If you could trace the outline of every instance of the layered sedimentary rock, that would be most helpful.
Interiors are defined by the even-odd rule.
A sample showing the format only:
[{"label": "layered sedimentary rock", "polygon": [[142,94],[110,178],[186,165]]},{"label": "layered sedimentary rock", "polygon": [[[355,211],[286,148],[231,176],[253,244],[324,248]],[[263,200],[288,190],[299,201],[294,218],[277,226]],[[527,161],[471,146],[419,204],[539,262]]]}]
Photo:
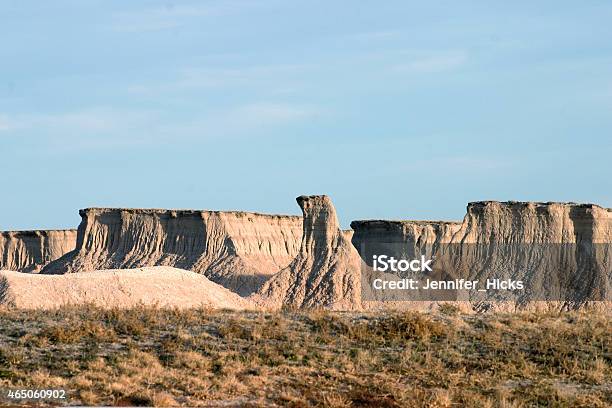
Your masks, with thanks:
[{"label": "layered sedimentary rock", "polygon": [[436,221],[398,221],[376,220],[364,220],[362,221],[351,221],[351,227],[353,230],[353,241],[357,248],[362,241],[377,241],[386,242],[398,240],[414,242],[416,244],[433,244],[437,242],[450,242],[453,236],[461,227],[461,222]]},{"label": "layered sedimentary rock", "polygon": [[468,243],[494,242],[513,243],[577,243],[581,242],[590,243],[612,243],[612,210],[592,204],[515,202],[480,201],[469,203],[467,207],[467,213],[464,219],[460,230],[453,240],[457,242]]},{"label": "layered sedimentary rock", "polygon": [[10,231],[0,232],[0,269],[24,272],[37,272],[50,262],[59,258],[68,252],[75,249],[77,232],[76,230],[40,230],[36,231]]},{"label": "layered sedimentary rock", "polygon": [[108,269],[123,269],[165,265],[202,273],[211,280],[243,295],[253,292],[270,276],[290,263],[299,250],[302,231],[302,219],[296,216],[268,215],[244,212],[197,211],[183,210],[101,209],[94,208],[79,211],[82,219],[78,229],[76,249],[44,268],[43,273],[58,274]]},{"label": "layered sedimentary rock", "polygon": [[133,307],[141,305],[178,308],[208,307],[213,308],[247,309],[252,307],[250,302],[220,285],[213,283],[201,274],[170,267],[161,266],[126,270],[108,270],[60,275],[26,274],[12,271],[0,271],[0,305],[31,309],[49,309],[69,305],[92,304],[102,307]]},{"label": "layered sedimentary rock", "polygon": [[[567,203],[477,202],[469,204],[463,222],[419,221],[353,221],[350,231],[341,231],[331,199],[326,196],[303,196],[296,198],[304,217],[269,215],[241,212],[112,209],[87,209],[80,212],[82,220],[75,238],[74,231],[4,233],[0,236],[1,268],[23,271],[36,271],[46,264],[43,274],[61,274],[113,269],[129,269],[153,266],[170,266],[200,273],[241,295],[253,294],[252,300],[267,307],[324,308],[339,310],[357,310],[389,307],[430,309],[442,301],[462,302],[475,310],[495,309],[500,303],[523,309],[540,301],[566,308],[581,307],[590,302],[609,302],[612,295],[612,211],[598,206]],[[373,254],[385,254],[407,259],[417,259],[422,255],[433,260],[433,270],[426,278],[444,280],[477,280],[484,282],[490,278],[525,281],[525,291],[496,291],[452,290],[435,299],[426,291],[407,299],[406,292],[373,291],[371,283],[375,277],[392,278],[393,274],[376,275],[371,268]]]},{"label": "layered sedimentary rock", "polygon": [[484,242],[517,243],[574,243],[578,242],[601,243],[612,243],[612,210],[592,204],[516,202],[479,201],[468,203],[467,213],[462,222],[430,221],[398,221],[376,220],[352,221],[351,226],[355,232],[353,241],[357,247],[364,241],[397,242],[395,241],[409,241],[414,243],[431,245],[439,243],[480,243]]},{"label": "layered sedimentary rock", "polygon": [[592,204],[508,202],[483,201],[468,203],[467,212],[462,223],[373,221],[358,221],[351,224],[355,231],[353,241],[365,262],[371,265],[371,255],[383,253],[411,259],[422,253],[434,260],[434,272],[429,274],[428,278],[478,280],[484,283],[490,278],[520,280],[525,283],[525,290],[516,292],[495,290],[453,292],[454,299],[471,301],[475,308],[492,307],[493,303],[509,302],[522,307],[540,301],[555,302],[566,308],[579,307],[591,301],[609,301],[611,280],[612,211]]},{"label": "layered sedimentary rock", "polygon": [[[495,275],[503,278],[525,281],[526,290],[516,300],[519,305],[540,301],[558,302],[565,308],[576,308],[594,301],[612,301],[612,211],[592,204],[503,202],[486,201],[470,203],[461,229],[454,239],[459,245],[448,247],[442,255],[457,273],[475,278]],[[496,296],[489,296],[482,300],[489,307],[495,307],[493,302],[505,299],[504,293],[497,293]]]},{"label": "layered sedimentary rock", "polygon": [[369,261],[373,255],[384,253],[394,249],[399,251],[392,254],[399,258],[411,258],[419,254],[431,255],[432,249],[438,245],[452,242],[454,236],[461,228],[462,224],[458,222],[436,221],[396,221],[377,220],[351,221],[351,227],[354,231],[351,241],[364,261]]},{"label": "layered sedimentary rock", "polygon": [[[398,277],[392,272],[377,272],[372,269],[374,256],[381,255],[408,260],[419,259],[421,255],[430,260],[439,246],[451,242],[454,236],[461,227],[461,222],[433,221],[402,221],[366,220],[364,221],[352,221],[351,226],[355,231],[352,238],[352,242],[363,261],[361,265],[362,287],[362,302],[368,309],[429,309],[434,307],[429,296],[425,295],[420,299],[412,293],[401,291],[376,291],[372,285],[373,279],[393,280]],[[446,274],[431,274],[430,277],[438,279],[446,279]],[[442,297],[435,300],[444,300]]]},{"label": "layered sedimentary rock", "polygon": [[259,291],[254,298],[266,306],[272,308],[288,307],[295,308],[324,308],[334,310],[358,310],[362,308],[361,299],[360,260],[359,255],[350,241],[352,233],[340,230],[335,208],[328,196],[299,196],[297,201],[303,212],[303,231],[300,249],[297,255],[290,265],[271,278]]}]

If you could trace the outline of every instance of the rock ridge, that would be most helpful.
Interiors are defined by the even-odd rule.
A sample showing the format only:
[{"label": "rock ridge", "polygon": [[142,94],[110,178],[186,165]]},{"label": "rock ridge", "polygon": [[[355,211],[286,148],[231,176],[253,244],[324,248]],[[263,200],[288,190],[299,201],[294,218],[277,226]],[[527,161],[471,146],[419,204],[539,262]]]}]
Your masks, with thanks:
[{"label": "rock ridge", "polygon": [[108,269],[126,269],[150,266],[171,266],[204,274],[211,280],[243,295],[253,292],[271,275],[290,263],[299,249],[302,227],[301,216],[264,215],[256,213],[195,210],[174,210],[98,208],[80,210],[82,220],[78,229],[76,249],[44,268],[42,274],[58,274]]},{"label": "rock ridge", "polygon": [[[387,254],[400,258],[412,259],[421,253],[434,260],[434,274],[450,279],[483,280],[493,278],[523,280],[528,288],[518,299],[512,297],[513,307],[529,307],[539,301],[556,301],[562,308],[578,308],[592,301],[610,301],[612,293],[612,210],[593,204],[483,201],[468,203],[464,220],[459,223],[395,221],[356,221],[350,224],[355,231],[353,241],[363,260],[370,265],[373,254]],[[507,299],[501,292],[484,294],[477,299],[471,291],[463,297],[475,308],[491,308]]]},{"label": "rock ridge", "polygon": [[350,240],[351,234],[341,230],[339,224],[335,209],[329,197],[325,195],[315,195],[311,196],[300,196],[295,198],[303,213],[303,233],[299,252],[291,264],[272,277],[258,292],[254,300],[270,308],[277,309],[282,307],[297,308],[324,308],[334,310],[361,310],[361,280],[359,255]]},{"label": "rock ridge", "polygon": [[77,232],[75,229],[58,229],[56,230],[39,230],[5,231],[0,231],[0,269],[12,270],[22,272],[38,272],[49,263],[59,258],[75,248]]},{"label": "rock ridge", "polygon": [[131,214],[166,214],[172,216],[177,216],[199,214],[213,214],[217,215],[224,214],[231,214],[238,217],[245,216],[256,216],[265,218],[282,219],[302,219],[302,217],[297,215],[272,214],[235,210],[205,210],[183,209],[167,209],[145,208],[133,208],[111,207],[90,207],[79,210],[79,215],[84,216],[85,214],[113,212],[118,211]]}]

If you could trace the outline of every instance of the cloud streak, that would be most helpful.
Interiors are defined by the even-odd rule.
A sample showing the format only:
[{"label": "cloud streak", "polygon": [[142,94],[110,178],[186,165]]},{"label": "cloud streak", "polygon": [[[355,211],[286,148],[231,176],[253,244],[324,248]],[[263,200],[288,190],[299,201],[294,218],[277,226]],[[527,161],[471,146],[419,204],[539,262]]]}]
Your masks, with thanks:
[{"label": "cloud streak", "polygon": [[431,53],[430,55],[418,56],[411,57],[407,62],[394,65],[391,70],[400,73],[435,73],[444,72],[456,69],[464,65],[468,62],[468,54],[464,51],[448,51],[444,52]]},{"label": "cloud streak", "polygon": [[169,5],[165,7],[159,7],[133,11],[116,13],[110,26],[111,31],[129,33],[159,31],[176,28],[183,26],[194,20],[209,17],[220,16],[240,11],[254,4],[253,2],[231,1],[225,2],[206,2],[206,4],[198,3],[194,5]]},{"label": "cloud streak", "polygon": [[[280,64],[264,66],[252,66],[232,68],[204,68],[190,67],[177,70],[176,78],[163,84],[131,84],[127,89],[129,93],[148,95],[167,92],[184,91],[216,88],[239,87],[247,87],[251,88],[261,86],[268,88],[281,87],[282,82],[278,78],[286,78],[291,82],[294,77],[296,82],[299,75],[312,68],[310,64]],[[287,86],[282,86],[282,89],[287,89]]]},{"label": "cloud streak", "polygon": [[32,139],[59,150],[74,150],[94,148],[115,148],[119,146],[138,146],[191,141],[213,140],[222,137],[248,138],[255,131],[289,125],[318,116],[321,112],[313,107],[274,102],[261,101],[231,107],[223,110],[198,112],[187,118],[168,117],[166,112],[146,111],[128,111],[105,108],[97,108],[53,114],[22,114],[14,115],[0,114],[0,135],[18,135],[20,140]]},{"label": "cloud streak", "polygon": [[0,133],[8,131],[14,128],[14,123],[12,123],[11,119],[6,115],[0,115]]}]

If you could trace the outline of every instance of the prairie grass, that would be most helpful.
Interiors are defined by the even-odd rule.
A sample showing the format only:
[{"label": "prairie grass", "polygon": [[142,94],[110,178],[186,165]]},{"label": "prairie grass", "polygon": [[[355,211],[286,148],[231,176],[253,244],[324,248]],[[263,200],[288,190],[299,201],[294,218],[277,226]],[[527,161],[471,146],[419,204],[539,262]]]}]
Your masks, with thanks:
[{"label": "prairie grass", "polygon": [[[284,311],[275,313],[219,311],[200,309],[183,311],[141,307],[127,310],[82,306],[46,311],[0,310],[0,390],[4,396],[9,389],[66,389],[70,405],[200,406],[385,407],[421,406],[434,407],[466,406],[471,407],[575,406],[600,407],[612,405],[612,330],[610,316],[583,313],[463,315],[453,308],[433,315],[414,312],[370,314]],[[60,404],[49,399],[40,403],[51,406]]]}]

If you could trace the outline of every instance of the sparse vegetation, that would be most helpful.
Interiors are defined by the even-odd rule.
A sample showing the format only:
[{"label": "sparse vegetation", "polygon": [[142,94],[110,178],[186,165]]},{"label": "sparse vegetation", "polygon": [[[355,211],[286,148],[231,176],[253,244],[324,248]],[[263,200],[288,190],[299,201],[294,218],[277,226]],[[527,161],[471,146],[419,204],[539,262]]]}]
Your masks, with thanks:
[{"label": "sparse vegetation", "polygon": [[[287,311],[276,313],[199,310],[182,311],[141,308],[126,310],[105,310],[93,307],[79,307],[48,311],[0,310],[0,390],[32,388],[62,388],[67,390],[68,404],[189,406],[224,403],[228,406],[319,406],[334,407],[384,406],[476,407],[569,406],[600,407],[612,405],[612,355],[610,318],[586,313],[467,315],[449,309],[439,314],[404,313],[368,314]],[[47,405],[58,405],[57,401],[46,401]]]}]

